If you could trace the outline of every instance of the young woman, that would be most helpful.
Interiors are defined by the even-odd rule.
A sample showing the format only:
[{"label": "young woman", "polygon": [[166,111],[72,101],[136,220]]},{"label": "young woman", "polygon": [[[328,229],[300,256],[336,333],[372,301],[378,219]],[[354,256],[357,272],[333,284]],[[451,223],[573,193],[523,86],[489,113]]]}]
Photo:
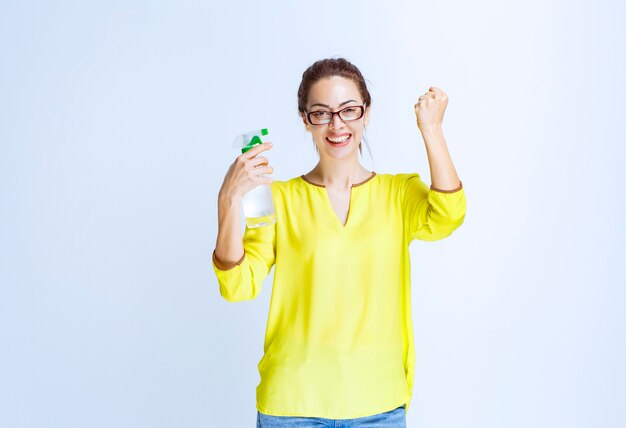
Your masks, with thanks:
[{"label": "young woman", "polygon": [[[464,222],[466,207],[465,194],[448,152],[442,131],[442,121],[447,102],[446,93],[432,86],[414,105],[418,127],[426,145],[432,183],[429,189],[417,173],[378,174],[363,167],[357,159],[365,127],[369,122],[372,100],[360,71],[344,58],[318,60],[304,72],[298,92],[298,109],[307,130],[311,134],[319,155],[319,163],[308,173],[283,182],[264,176],[274,170],[260,153],[271,148],[271,142],[260,145],[237,157],[227,173],[219,193],[219,231],[212,261],[222,296],[232,302],[256,298],[273,265],[275,269],[263,356],[258,365],[261,381],[257,387],[257,426],[320,426],[340,419],[343,426],[377,426],[404,427],[412,393],[415,360],[411,308],[409,243],[415,239],[433,241],[447,237]],[[262,183],[270,183],[278,222],[274,225],[246,229],[242,238],[240,224],[240,202],[245,193]]]}]

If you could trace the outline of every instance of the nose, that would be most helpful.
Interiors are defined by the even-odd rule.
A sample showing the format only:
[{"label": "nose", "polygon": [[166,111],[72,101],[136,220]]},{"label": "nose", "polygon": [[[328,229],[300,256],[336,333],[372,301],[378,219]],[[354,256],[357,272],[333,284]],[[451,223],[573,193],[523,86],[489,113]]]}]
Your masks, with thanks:
[{"label": "nose", "polygon": [[339,128],[343,126],[344,124],[344,123],[340,117],[338,116],[340,115],[333,115],[332,119],[331,120],[330,125],[332,125],[332,128]]}]

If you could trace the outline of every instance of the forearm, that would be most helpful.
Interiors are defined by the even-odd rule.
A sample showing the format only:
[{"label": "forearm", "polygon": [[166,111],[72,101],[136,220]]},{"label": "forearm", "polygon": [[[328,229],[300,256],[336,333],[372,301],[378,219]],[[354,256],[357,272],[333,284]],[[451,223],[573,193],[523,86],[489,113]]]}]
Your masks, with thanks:
[{"label": "forearm", "polygon": [[454,166],[448,150],[441,126],[431,126],[420,130],[425,143],[430,169],[431,183],[434,188],[441,190],[453,190],[458,188],[461,183]]},{"label": "forearm", "polygon": [[218,198],[218,232],[215,253],[217,260],[218,267],[223,268],[231,266],[240,261],[244,255],[243,239],[241,231],[240,219],[241,211],[241,199],[239,198],[220,194]]}]

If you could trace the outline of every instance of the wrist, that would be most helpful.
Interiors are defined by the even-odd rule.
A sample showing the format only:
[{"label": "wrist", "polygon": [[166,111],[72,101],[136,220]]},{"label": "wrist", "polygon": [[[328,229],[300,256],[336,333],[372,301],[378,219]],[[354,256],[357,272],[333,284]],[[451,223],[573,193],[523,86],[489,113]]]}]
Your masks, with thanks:
[{"label": "wrist", "polygon": [[218,195],[218,204],[221,206],[228,207],[239,204],[241,201],[242,197],[236,193],[225,193],[221,191],[220,191]]},{"label": "wrist", "polygon": [[422,134],[433,134],[437,133],[442,132],[442,124],[425,124],[417,126]]}]

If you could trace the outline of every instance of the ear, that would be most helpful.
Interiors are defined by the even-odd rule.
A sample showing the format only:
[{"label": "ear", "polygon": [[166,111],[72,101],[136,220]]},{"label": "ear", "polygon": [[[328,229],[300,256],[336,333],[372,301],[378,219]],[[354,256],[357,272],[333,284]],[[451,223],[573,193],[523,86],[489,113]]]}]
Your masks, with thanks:
[{"label": "ear", "polygon": [[309,132],[311,132],[310,124],[308,122],[304,113],[301,112],[300,114],[306,129]]},{"label": "ear", "polygon": [[367,126],[369,123],[370,112],[370,108],[371,107],[367,106],[365,111],[364,118],[364,126]]}]

